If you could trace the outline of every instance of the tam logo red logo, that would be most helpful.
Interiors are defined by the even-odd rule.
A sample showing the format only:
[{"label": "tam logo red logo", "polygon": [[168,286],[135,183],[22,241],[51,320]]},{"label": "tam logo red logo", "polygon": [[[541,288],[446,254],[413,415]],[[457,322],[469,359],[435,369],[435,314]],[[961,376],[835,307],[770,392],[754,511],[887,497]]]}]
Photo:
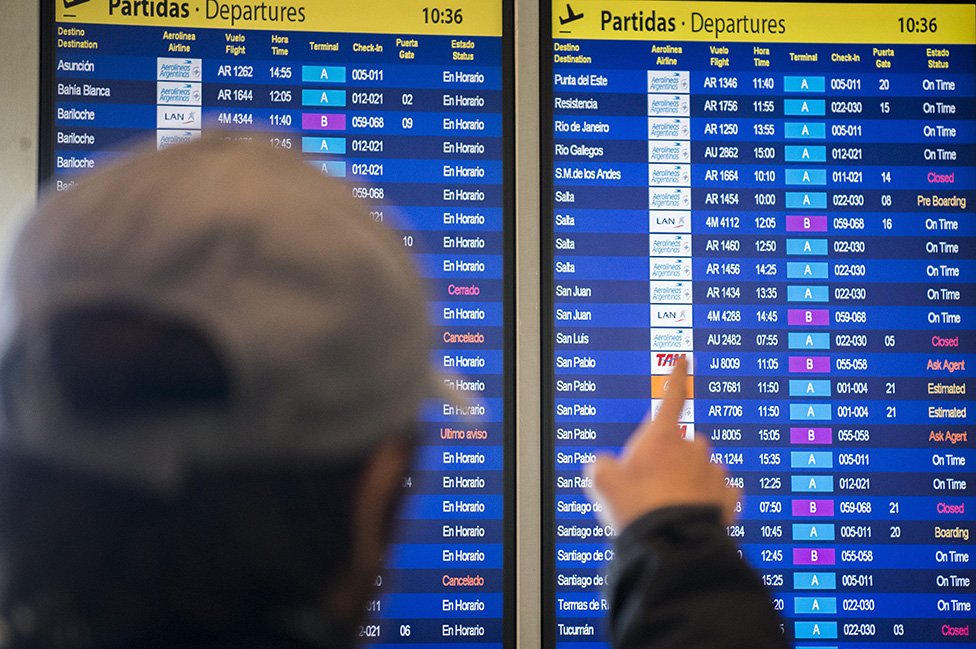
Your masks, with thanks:
[{"label": "tam logo red logo", "polygon": [[673,367],[679,358],[684,358],[688,355],[685,353],[657,353],[656,355],[658,367]]},{"label": "tam logo red logo", "polygon": [[682,439],[689,439],[689,426],[686,424],[678,424],[679,438]]}]

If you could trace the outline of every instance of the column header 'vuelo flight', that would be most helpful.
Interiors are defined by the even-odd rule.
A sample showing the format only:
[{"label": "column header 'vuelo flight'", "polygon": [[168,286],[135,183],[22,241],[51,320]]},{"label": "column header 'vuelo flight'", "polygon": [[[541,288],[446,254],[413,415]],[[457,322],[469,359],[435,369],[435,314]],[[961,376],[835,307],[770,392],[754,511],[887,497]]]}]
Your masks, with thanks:
[{"label": "column header 'vuelo flight'", "polygon": [[796,43],[881,44],[976,44],[976,5],[918,4],[779,3],[775,2],[650,2],[638,0],[552,0],[552,33],[554,38],[571,38],[617,40],[646,40]]},{"label": "column header 'vuelo flight'", "polygon": [[190,28],[219,28],[321,32],[369,33],[463,36],[501,36],[503,19],[501,0],[453,0],[449,3],[433,3],[428,0],[346,0],[342,2],[314,0],[75,0],[68,3],[57,2],[56,18],[57,22]]}]

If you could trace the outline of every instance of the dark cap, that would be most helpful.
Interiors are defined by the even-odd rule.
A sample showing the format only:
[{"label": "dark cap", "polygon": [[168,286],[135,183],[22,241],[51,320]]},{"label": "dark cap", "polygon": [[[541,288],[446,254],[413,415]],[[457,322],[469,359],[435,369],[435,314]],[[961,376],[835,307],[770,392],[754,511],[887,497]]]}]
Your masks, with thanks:
[{"label": "dark cap", "polygon": [[[393,232],[373,220],[367,207],[352,197],[350,187],[324,177],[295,154],[214,137],[156,152],[137,153],[90,175],[66,192],[48,195],[18,234],[5,280],[0,321],[0,345],[5,359],[23,359],[5,380],[5,415],[0,447],[45,462],[155,490],[178,488],[186,469],[339,458],[361,455],[383,437],[407,434],[423,401],[444,387],[431,365],[426,296],[412,261]],[[219,407],[194,408],[105,422],[79,416],[65,399],[50,358],[53,319],[67,310],[113,304],[186,324],[210,342],[229,375],[230,397]]]}]

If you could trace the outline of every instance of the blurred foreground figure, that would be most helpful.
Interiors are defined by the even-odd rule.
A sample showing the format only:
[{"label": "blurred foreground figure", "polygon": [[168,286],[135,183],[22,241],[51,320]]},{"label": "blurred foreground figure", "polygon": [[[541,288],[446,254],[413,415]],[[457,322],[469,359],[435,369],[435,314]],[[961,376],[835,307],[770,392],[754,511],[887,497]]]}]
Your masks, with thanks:
[{"label": "blurred foreground figure", "polygon": [[[290,154],[215,139],[134,156],[84,179],[76,189],[46,198],[17,238],[0,303],[0,646],[16,649],[273,649],[351,647],[385,549],[411,452],[419,406],[444,383],[430,368],[426,298],[409,259],[392,233],[374,223],[347,191]],[[593,471],[595,492],[620,535],[609,630],[616,647],[768,647],[782,641],[765,592],[723,533],[735,498],[701,446],[677,440],[677,421],[684,394],[674,389],[656,421],[642,425],[620,459],[602,458]]]},{"label": "blurred foreground figure", "polygon": [[0,640],[12,647],[229,647],[350,646],[380,564],[413,446],[412,433],[421,402],[442,383],[430,366],[426,297],[408,256],[391,231],[375,223],[344,186],[326,179],[296,156],[240,143],[207,140],[134,157],[87,177],[69,192],[47,196],[19,234],[3,289],[0,313],[2,424],[0,439]]},{"label": "blurred foreground figure", "polygon": [[726,526],[735,520],[739,492],[726,486],[724,468],[710,463],[708,446],[699,437],[690,443],[680,439],[678,422],[685,400],[687,361],[679,360],[672,375],[661,407],[653,421],[645,421],[632,435],[619,458],[599,456],[588,472],[592,482],[591,500],[602,505],[602,518],[619,530],[609,585],[610,611],[606,636],[616,649],[776,649],[788,647],[779,619],[758,576],[739,556],[737,549],[726,533]]}]

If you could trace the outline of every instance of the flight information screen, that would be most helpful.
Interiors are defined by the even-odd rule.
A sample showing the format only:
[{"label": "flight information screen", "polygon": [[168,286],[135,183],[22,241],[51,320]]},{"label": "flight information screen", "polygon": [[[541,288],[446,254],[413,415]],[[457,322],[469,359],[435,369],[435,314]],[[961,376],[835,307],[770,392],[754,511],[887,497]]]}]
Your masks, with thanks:
[{"label": "flight information screen", "polygon": [[58,190],[68,190],[85,171],[99,168],[121,155],[116,148],[132,139],[153,140],[160,148],[191,140],[212,129],[247,129],[228,137],[248,137],[300,152],[320,172],[347,180],[350,192],[373,203],[372,218],[396,225],[430,285],[435,332],[433,362],[452,376],[447,382],[459,398],[429,403],[423,418],[417,464],[405,482],[406,498],[399,533],[360,636],[374,646],[470,643],[474,648],[512,646],[513,543],[512,436],[512,173],[510,5],[499,0],[456,0],[446,5],[409,0],[277,0],[273,3],[214,0],[54,0],[45,3],[41,166],[44,179]]},{"label": "flight information screen", "polygon": [[730,484],[744,489],[739,520],[727,530],[762,576],[786,622],[784,632],[797,647],[925,647],[974,641],[976,576],[973,421],[976,348],[976,10],[973,5],[690,2],[553,1],[543,26],[544,206],[547,367],[547,443],[546,647],[602,647],[606,602],[602,589],[615,530],[599,525],[585,496],[581,470],[599,450],[618,450],[644,413],[655,408],[676,357],[690,358],[693,374],[682,434],[705,437],[712,446],[711,461],[728,467]]}]

